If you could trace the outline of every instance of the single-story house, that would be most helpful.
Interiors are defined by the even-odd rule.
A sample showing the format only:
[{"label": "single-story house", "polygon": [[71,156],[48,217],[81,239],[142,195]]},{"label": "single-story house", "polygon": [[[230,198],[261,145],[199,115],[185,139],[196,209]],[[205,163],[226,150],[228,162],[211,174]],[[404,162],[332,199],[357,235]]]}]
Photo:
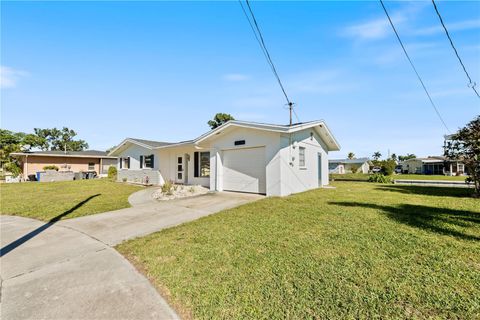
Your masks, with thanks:
[{"label": "single-story house", "polygon": [[339,174],[352,173],[352,169],[353,167],[357,169],[356,172],[361,173],[367,174],[369,171],[371,166],[373,165],[369,158],[360,158],[356,159],[335,159],[329,160],[329,172]]},{"label": "single-story house", "polygon": [[403,173],[414,174],[441,175],[463,175],[468,174],[464,165],[461,161],[454,160],[448,159],[443,156],[431,156],[424,158],[415,158],[406,160],[401,163]]},{"label": "single-story house", "polygon": [[43,167],[50,166],[56,166],[60,171],[77,172],[95,171],[100,176],[106,176],[109,166],[117,166],[117,158],[113,156],[109,156],[105,151],[88,150],[86,151],[41,151],[21,152],[11,153],[10,156],[18,158],[21,164],[23,179],[28,180],[36,175],[37,172],[45,171]]},{"label": "single-story house", "polygon": [[203,185],[213,191],[233,191],[265,194],[269,196],[282,196],[323,186],[328,184],[328,152],[340,150],[339,145],[323,120],[287,125],[279,125],[232,120],[192,140],[175,143],[171,143],[139,139],[127,138],[108,154],[118,158],[118,180],[162,185],[166,180],[181,184]]}]

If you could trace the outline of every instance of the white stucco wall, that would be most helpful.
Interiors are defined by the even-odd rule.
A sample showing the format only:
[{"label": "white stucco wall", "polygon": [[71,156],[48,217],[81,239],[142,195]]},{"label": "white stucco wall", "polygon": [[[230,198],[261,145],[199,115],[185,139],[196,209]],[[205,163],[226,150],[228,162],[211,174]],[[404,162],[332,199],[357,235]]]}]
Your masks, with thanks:
[{"label": "white stucco wall", "polygon": [[[140,156],[146,156],[154,154],[154,166],[153,170],[159,170],[159,159],[158,154],[153,150],[146,148],[133,144],[129,144],[128,146],[116,154],[117,157],[118,155],[117,169],[121,171],[119,162],[121,158],[130,157],[130,170],[140,170]],[[123,167],[122,170],[126,170]]]},{"label": "white stucco wall", "polygon": [[[303,191],[320,187],[329,183],[329,179],[328,156],[327,149],[323,142],[313,129],[309,130],[307,129],[290,135],[286,134],[281,136],[281,151],[280,149],[281,169],[280,173],[281,179],[281,189],[279,195],[284,196]],[[305,167],[300,167],[299,162],[299,147],[305,147]],[[320,183],[319,180],[319,171],[318,155],[321,154],[321,165],[320,163],[321,172]]]},{"label": "white stucco wall", "polygon": [[177,156],[184,156],[184,165],[187,165],[184,168],[184,175],[188,178],[184,179],[183,183],[191,185],[201,185],[206,187],[210,187],[210,177],[194,177],[194,152],[199,152],[210,151],[208,150],[198,150],[191,146],[187,147],[179,147],[163,149],[159,149],[160,166],[160,170],[164,179],[166,180],[170,180],[174,182],[180,182],[177,178]]},{"label": "white stucco wall", "polygon": [[[267,195],[280,195],[280,160],[279,158],[280,134],[276,133],[252,129],[238,128],[234,128],[227,132],[212,140],[209,145],[211,152],[211,167],[210,190],[223,191],[223,151],[227,150],[257,147],[265,147],[266,184]],[[235,146],[233,143],[238,140],[245,140],[245,145]]]}]

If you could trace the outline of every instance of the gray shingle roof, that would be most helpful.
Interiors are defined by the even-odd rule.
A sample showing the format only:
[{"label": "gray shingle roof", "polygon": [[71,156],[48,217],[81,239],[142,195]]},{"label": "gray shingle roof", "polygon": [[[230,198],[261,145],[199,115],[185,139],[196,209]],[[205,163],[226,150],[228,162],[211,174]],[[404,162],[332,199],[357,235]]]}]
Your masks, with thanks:
[{"label": "gray shingle roof", "polygon": [[12,153],[12,155],[18,154],[21,155],[25,154],[26,155],[42,155],[49,156],[49,155],[53,156],[57,155],[76,156],[81,156],[86,157],[84,156],[101,157],[107,157],[108,153],[104,151],[95,150],[75,151],[67,151],[67,152],[59,150],[55,150],[57,151],[29,151],[17,153]]},{"label": "gray shingle roof", "polygon": [[157,147],[166,146],[171,144],[173,143],[157,141],[141,139],[133,138],[128,138],[129,140],[133,140],[141,144],[147,145],[153,148]]}]

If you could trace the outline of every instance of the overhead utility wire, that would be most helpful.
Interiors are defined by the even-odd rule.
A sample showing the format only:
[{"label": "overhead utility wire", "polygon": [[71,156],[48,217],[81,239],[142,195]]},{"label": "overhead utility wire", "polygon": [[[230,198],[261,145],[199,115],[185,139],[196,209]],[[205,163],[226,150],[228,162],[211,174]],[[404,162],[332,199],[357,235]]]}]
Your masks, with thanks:
[{"label": "overhead utility wire", "polygon": [[432,0],[433,5],[438,16],[441,24],[442,25],[450,44],[454,51],[456,56],[464,71],[469,81],[469,82],[468,86],[472,88],[479,99],[480,97],[480,96],[478,92],[475,87],[476,83],[472,81],[472,80],[462,60],[459,55],[457,50],[445,25],[441,15],[438,9],[434,0]]},{"label": "overhead utility wire", "polygon": [[407,52],[405,47],[392,21],[384,4],[382,0],[379,0],[387,17],[394,32],[402,48],[404,53],[422,86],[429,100],[437,115],[448,132],[450,132],[450,131],[444,120],[432,99],[422,79],[419,74],[410,57]]},{"label": "overhead utility wire", "polygon": [[262,34],[252,9],[248,0],[246,0],[246,3],[251,16],[251,18],[245,9],[241,0],[238,1],[250,26],[254,34],[256,39],[259,44],[266,59],[276,79],[289,106],[293,106],[293,104],[290,100],[283,85],[269,52],[266,46],[265,41]]}]

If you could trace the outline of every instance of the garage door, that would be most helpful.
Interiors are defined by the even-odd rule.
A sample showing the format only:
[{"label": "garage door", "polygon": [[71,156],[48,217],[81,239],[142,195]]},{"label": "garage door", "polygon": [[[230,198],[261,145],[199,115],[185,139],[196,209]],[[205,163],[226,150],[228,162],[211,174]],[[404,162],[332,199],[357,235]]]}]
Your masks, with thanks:
[{"label": "garage door", "polygon": [[223,189],[229,191],[234,191],[266,194],[266,174],[265,151],[265,147],[259,147],[257,148],[249,148],[223,151]]}]

